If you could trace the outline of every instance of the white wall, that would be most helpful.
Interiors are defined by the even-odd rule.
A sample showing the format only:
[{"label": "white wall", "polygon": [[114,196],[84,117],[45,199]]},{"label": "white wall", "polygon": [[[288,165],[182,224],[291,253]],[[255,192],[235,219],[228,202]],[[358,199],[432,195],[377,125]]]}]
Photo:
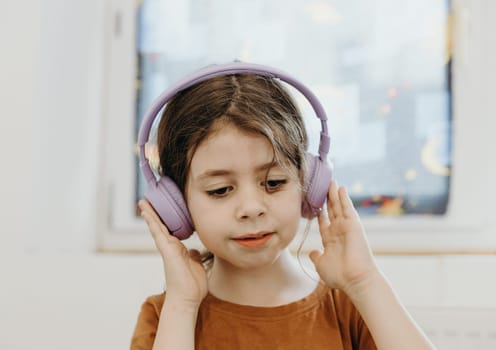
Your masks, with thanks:
[{"label": "white wall", "polygon": [[[0,216],[0,349],[127,349],[139,306],[146,295],[159,292],[163,281],[160,259],[155,255],[97,254],[95,250],[97,233],[95,208],[102,114],[103,55],[104,47],[102,32],[105,7],[103,1],[21,0],[2,3],[0,11],[0,38],[3,43],[0,66],[0,95],[2,108],[1,145],[2,159]],[[418,306],[428,305],[496,307],[495,256],[437,256],[382,256],[377,259],[407,305]],[[488,57],[496,57],[493,49]]]},{"label": "white wall", "polygon": [[2,147],[0,252],[0,349],[122,349],[127,348],[140,304],[146,295],[160,290],[162,283],[161,263],[157,256],[99,255],[95,253],[96,228],[95,217],[96,180],[99,146],[99,131],[102,87],[101,72],[103,2],[97,0],[83,1],[29,1],[2,2],[0,13],[2,51],[0,63],[2,120],[1,133]]}]

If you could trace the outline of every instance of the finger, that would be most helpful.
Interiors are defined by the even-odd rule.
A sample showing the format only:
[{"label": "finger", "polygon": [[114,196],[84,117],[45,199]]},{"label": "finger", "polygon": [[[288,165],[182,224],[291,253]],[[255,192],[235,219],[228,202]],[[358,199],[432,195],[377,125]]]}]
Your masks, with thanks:
[{"label": "finger", "polygon": [[169,235],[170,234],[167,228],[162,221],[154,209],[148,201],[144,200],[140,200],[138,204],[139,207],[141,211],[141,215],[142,217],[145,213],[148,219],[147,223],[152,223],[156,225],[160,230],[160,231],[165,232]]},{"label": "finger", "polygon": [[310,259],[315,266],[316,266],[319,259],[322,254],[319,251],[315,250],[314,250],[309,253],[309,255]]},{"label": "finger", "polygon": [[156,246],[162,257],[166,262],[170,259],[174,259],[179,258],[183,259],[189,256],[187,249],[184,245],[177,237],[170,235],[167,229],[161,229],[165,227],[159,224],[155,221],[150,221],[149,214],[144,212],[142,215],[147,222],[151,234]]},{"label": "finger", "polygon": [[343,188],[340,188],[338,193],[340,200],[342,211],[344,216],[348,218],[358,215],[355,209],[351,199],[347,192],[346,188],[342,187]]},{"label": "finger", "polygon": [[145,221],[154,240],[158,248],[160,249],[164,247],[164,245],[168,243],[168,241],[167,237],[168,233],[167,230],[163,231],[161,226],[157,221],[149,212],[145,211],[144,210],[141,214],[141,215]]},{"label": "finger", "polygon": [[319,231],[320,232],[323,239],[326,234],[327,236],[327,232],[330,224],[329,219],[325,213],[321,211],[318,216],[317,219],[318,219]]},{"label": "finger", "polygon": [[141,213],[143,212],[147,212],[153,216],[151,217],[156,216],[158,220],[158,215],[153,207],[149,201],[145,200],[141,200],[138,202],[138,206],[141,211]]},{"label": "finger", "polygon": [[147,224],[149,229],[153,234],[158,233],[164,234],[165,238],[166,237],[170,234],[169,233],[167,229],[157,217],[152,212],[145,210],[143,210],[141,214],[141,215]]},{"label": "finger", "polygon": [[342,216],[342,211],[338,193],[338,189],[339,187],[336,180],[332,180],[329,190],[328,194],[328,198],[327,205],[329,217],[330,218],[332,223],[332,218],[334,218]]},{"label": "finger", "polygon": [[138,204],[141,210],[141,215],[145,221],[154,240],[157,247],[162,252],[166,249],[168,244],[175,243],[180,243],[178,239],[170,234],[167,228],[162,222],[150,204],[146,201],[140,201]]}]

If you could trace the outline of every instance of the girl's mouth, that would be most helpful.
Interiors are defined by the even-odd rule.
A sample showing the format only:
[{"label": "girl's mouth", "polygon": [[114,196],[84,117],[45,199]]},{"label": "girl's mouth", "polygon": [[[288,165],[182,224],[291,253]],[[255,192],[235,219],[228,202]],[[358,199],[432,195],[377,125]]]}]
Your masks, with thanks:
[{"label": "girl's mouth", "polygon": [[265,245],[268,240],[272,237],[273,233],[263,233],[261,234],[247,235],[232,239],[235,241],[235,242],[242,246],[246,248],[259,248]]}]

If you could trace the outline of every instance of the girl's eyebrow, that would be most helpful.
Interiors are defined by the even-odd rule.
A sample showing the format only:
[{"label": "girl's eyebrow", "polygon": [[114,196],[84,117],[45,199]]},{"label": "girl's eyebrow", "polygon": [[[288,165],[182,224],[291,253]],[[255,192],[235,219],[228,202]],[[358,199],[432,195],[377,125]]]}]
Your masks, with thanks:
[{"label": "girl's eyebrow", "polygon": [[212,177],[216,177],[228,175],[232,173],[231,171],[227,170],[217,169],[219,170],[208,170],[197,176],[197,180],[203,180]]},{"label": "girl's eyebrow", "polygon": [[[200,181],[211,177],[217,177],[229,175],[233,173],[231,170],[221,169],[210,169],[212,170],[207,170],[196,177]],[[255,172],[266,171],[275,168],[279,168],[279,164],[272,162],[274,161],[271,161],[256,167]]]}]

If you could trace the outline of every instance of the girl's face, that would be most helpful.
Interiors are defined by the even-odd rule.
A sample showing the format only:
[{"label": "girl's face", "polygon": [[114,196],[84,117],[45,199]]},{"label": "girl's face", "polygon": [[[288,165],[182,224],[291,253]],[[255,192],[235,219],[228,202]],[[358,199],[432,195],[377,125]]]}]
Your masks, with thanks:
[{"label": "girl's face", "polygon": [[298,229],[301,213],[302,192],[296,176],[291,176],[281,168],[273,165],[273,151],[271,145],[263,136],[244,132],[230,124],[216,124],[212,135],[202,142],[193,155],[186,187],[186,198],[196,231],[205,247],[216,256],[216,263],[224,263],[238,268],[259,267],[275,261],[283,249],[287,247],[294,237]]}]

